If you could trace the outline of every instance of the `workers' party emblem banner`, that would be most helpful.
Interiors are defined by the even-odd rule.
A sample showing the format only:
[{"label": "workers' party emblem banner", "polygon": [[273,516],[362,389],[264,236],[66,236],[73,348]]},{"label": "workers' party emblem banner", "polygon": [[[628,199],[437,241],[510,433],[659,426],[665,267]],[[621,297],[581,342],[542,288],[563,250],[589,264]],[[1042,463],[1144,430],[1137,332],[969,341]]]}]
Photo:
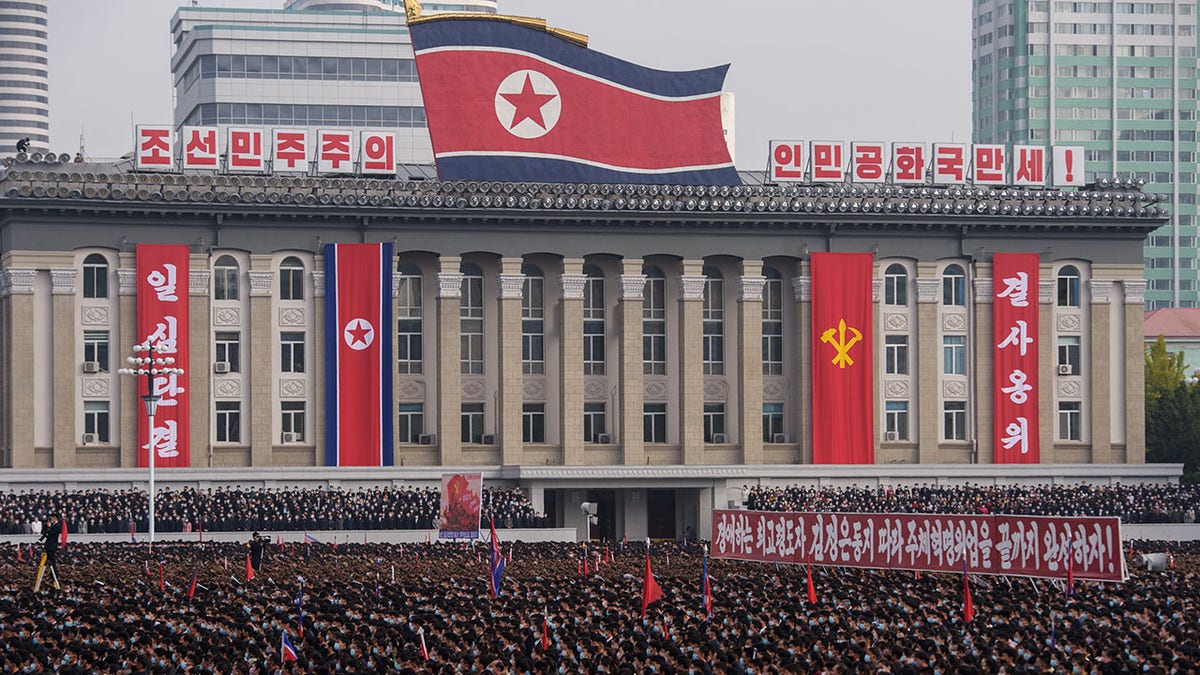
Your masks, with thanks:
[{"label": "workers' party emblem banner", "polygon": [[326,244],[324,248],[326,291],[326,318],[327,436],[326,461],[328,466],[384,466],[393,464],[392,401],[392,243],[367,243],[363,244]]},{"label": "workers' party emblem banner", "polygon": [[482,473],[457,473],[442,475],[442,483],[438,526],[440,539],[479,539],[482,500]]},{"label": "workers' party emblem banner", "polygon": [[722,128],[720,94],[728,65],[690,72],[668,72],[647,68],[606,55],[548,31],[501,20],[435,16],[409,22],[418,74],[439,177],[443,180],[476,180],[713,185],[741,184],[729,154]]},{"label": "workers' party emblem banner", "polygon": [[[136,246],[137,302],[137,335],[143,336],[142,343],[160,349],[163,357],[174,357],[176,367],[188,370],[189,266],[189,247],[185,245],[154,245],[140,244]],[[149,451],[153,447],[156,467],[190,467],[188,423],[189,417],[187,374],[181,375],[161,375],[153,378],[153,394],[160,397],[155,411],[153,434],[149,428],[149,418],[140,397],[146,396],[151,385],[145,375],[138,376],[138,466],[149,466]]]},{"label": "workers' party emblem banner", "polygon": [[813,337],[812,343],[814,464],[874,464],[872,333],[872,290],[873,256],[868,253],[813,253],[811,257]]},{"label": "workers' party emblem banner", "polygon": [[1039,255],[1032,253],[996,253],[993,258],[994,366],[995,435],[994,442],[994,463],[1040,463],[1038,421],[1038,338]]}]

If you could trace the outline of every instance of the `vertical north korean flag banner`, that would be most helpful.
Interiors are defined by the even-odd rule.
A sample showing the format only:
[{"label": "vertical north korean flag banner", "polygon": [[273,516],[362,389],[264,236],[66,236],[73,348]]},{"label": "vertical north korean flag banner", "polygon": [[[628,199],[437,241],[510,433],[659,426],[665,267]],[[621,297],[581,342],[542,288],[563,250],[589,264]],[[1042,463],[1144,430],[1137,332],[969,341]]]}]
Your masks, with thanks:
[{"label": "vertical north korean flag banner", "polygon": [[874,464],[872,324],[872,291],[873,257],[870,253],[813,253],[811,258],[813,342],[813,394],[814,464]]},{"label": "vertical north korean flag banner", "polygon": [[327,466],[385,466],[393,464],[392,399],[392,243],[367,243],[363,244],[326,244],[324,250],[326,289]]},{"label": "vertical north korean flag banner", "polygon": [[719,97],[728,65],[687,72],[657,71],[603,54],[544,30],[490,18],[435,16],[409,21],[423,99],[439,177],[444,180],[475,180],[718,185],[741,184],[725,143]]},{"label": "vertical north korean flag banner", "polygon": [[[188,369],[188,337],[189,247],[185,245],[152,245],[138,244],[135,251],[137,282],[137,335],[144,336],[142,343],[154,347],[160,346],[165,354],[174,358],[177,367]],[[149,451],[153,447],[156,467],[178,468],[190,466],[189,436],[188,432],[189,404],[185,372],[183,376],[156,376],[153,381],[153,393],[159,396],[151,439],[145,407],[138,404],[138,467],[149,466]],[[149,393],[147,378],[139,375],[137,382],[139,399]]]},{"label": "vertical north korean flag banner", "polygon": [[993,258],[994,366],[994,459],[995,463],[1040,463],[1038,423],[1038,314],[1039,256],[1035,253],[996,253]]}]

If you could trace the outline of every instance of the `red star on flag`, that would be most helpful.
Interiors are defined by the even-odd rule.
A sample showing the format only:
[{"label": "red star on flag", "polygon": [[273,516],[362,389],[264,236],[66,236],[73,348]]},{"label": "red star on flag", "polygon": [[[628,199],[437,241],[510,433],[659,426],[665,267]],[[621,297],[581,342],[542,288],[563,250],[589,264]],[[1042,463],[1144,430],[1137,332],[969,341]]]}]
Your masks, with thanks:
[{"label": "red star on flag", "polygon": [[539,94],[534,91],[530,76],[526,74],[524,85],[519,93],[499,93],[502,97],[516,108],[513,118],[509,128],[513,128],[526,119],[529,119],[544,129],[546,128],[542,113],[542,108],[556,97],[556,94]]},{"label": "red star on flag", "polygon": [[360,343],[367,344],[367,337],[372,331],[371,327],[360,321],[353,327],[347,327],[346,332],[353,338],[350,344],[353,346]]}]

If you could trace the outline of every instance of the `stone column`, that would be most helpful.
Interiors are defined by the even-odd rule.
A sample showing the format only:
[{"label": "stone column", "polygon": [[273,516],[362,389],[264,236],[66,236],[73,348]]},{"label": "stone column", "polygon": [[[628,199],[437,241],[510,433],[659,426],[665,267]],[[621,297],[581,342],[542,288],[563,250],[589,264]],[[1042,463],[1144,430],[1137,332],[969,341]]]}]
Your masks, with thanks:
[{"label": "stone column", "polygon": [[463,275],[460,271],[461,257],[444,256],[439,259],[439,271],[436,278],[437,286],[437,355],[438,359],[437,374],[437,432],[441,466],[461,464],[461,376],[460,311]]},{"label": "stone column", "polygon": [[763,398],[762,351],[762,312],[763,290],[767,280],[762,274],[762,260],[743,260],[739,279],[738,298],[738,390],[740,397],[738,407],[743,465],[760,464],[764,462],[762,427]]},{"label": "stone column", "polygon": [[564,466],[577,466],[583,464],[583,394],[584,390],[583,359],[583,295],[587,276],[582,272],[584,260],[580,259],[563,259],[560,281],[561,295],[559,343],[560,367],[559,405],[560,437]]},{"label": "stone column", "polygon": [[[121,416],[119,422],[120,456],[119,465],[124,468],[138,468],[138,421],[144,407],[137,395],[138,377],[123,376],[118,378]],[[144,336],[138,336],[136,317],[136,270],[132,268],[118,268],[117,273],[119,299],[118,303],[119,323],[119,333],[123,338],[119,346],[112,345],[113,355],[122,363],[131,355],[133,345],[142,343]],[[206,410],[203,425],[206,431],[211,428],[211,412]],[[135,264],[132,254],[122,254],[122,264]],[[192,407],[199,404],[193,400]],[[128,255],[129,259],[123,260]]]},{"label": "stone column", "polygon": [[679,417],[679,441],[682,451],[682,465],[697,465],[703,463],[703,406],[704,402],[703,369],[702,301],[705,282],[702,260],[683,260],[679,285],[681,293],[679,300]]},{"label": "stone column", "polygon": [[249,379],[250,401],[249,420],[250,466],[267,466],[271,464],[275,442],[273,421],[278,407],[274,400],[272,384],[278,373],[275,367],[280,360],[274,346],[277,342],[276,330],[272,308],[272,290],[275,285],[275,275],[271,268],[272,255],[251,255],[249,275],[249,329],[250,375]]},{"label": "stone column", "polygon": [[813,435],[812,402],[813,398],[812,365],[812,350],[811,277],[807,276],[806,263],[801,263],[800,275],[792,278],[793,296],[795,309],[794,360],[792,411],[796,421],[796,441],[799,449],[800,463],[812,464],[813,458]]},{"label": "stone column", "polygon": [[1058,461],[1058,456],[1054,449],[1056,416],[1055,391],[1056,366],[1054,336],[1054,318],[1056,282],[1044,280],[1053,278],[1049,265],[1043,265],[1040,271],[1039,292],[1038,369],[1037,388],[1039,399],[1039,448],[1041,463],[1053,463]]},{"label": "stone column", "polygon": [[1081,368],[1089,368],[1090,392],[1089,412],[1090,418],[1090,441],[1092,452],[1091,462],[1095,464],[1112,464],[1112,437],[1110,424],[1111,396],[1110,373],[1112,358],[1110,331],[1112,282],[1107,280],[1092,280],[1087,283],[1090,294],[1090,332],[1087,338],[1090,342],[1090,358],[1081,363]]},{"label": "stone column", "polygon": [[58,469],[76,466],[75,454],[81,439],[77,432],[76,402],[78,398],[77,386],[80,372],[80,367],[75,350],[75,342],[78,331],[75,325],[75,284],[77,272],[74,268],[50,269],[52,302],[52,352],[54,429],[53,436],[53,468]]},{"label": "stone column", "polygon": [[325,272],[323,268],[323,256],[317,254],[314,258],[314,269],[312,273],[313,287],[313,320],[311,324],[316,329],[311,332],[313,338],[312,361],[314,365],[313,388],[313,437],[315,464],[320,467],[326,465],[326,426],[327,384],[325,375],[326,371],[326,326],[325,322],[326,304],[326,291]]},{"label": "stone column", "polygon": [[35,343],[33,308],[35,270],[26,268],[10,268],[5,270],[8,308],[6,317],[11,337],[4,367],[8,374],[5,382],[11,386],[11,405],[5,414],[11,427],[12,460],[13,468],[34,468],[36,463],[34,447],[34,360],[32,356],[37,347]]},{"label": "stone column", "polygon": [[523,434],[522,415],[523,411],[522,304],[522,293],[525,276],[521,272],[522,258],[505,257],[500,259],[500,271],[497,279],[498,297],[499,397],[499,427],[497,431],[500,443],[501,465],[510,466],[523,464]]},{"label": "stone column", "polygon": [[624,465],[640,465],[645,463],[643,428],[644,389],[642,342],[643,298],[646,276],[641,273],[643,261],[638,258],[622,260],[622,273],[618,280],[621,292],[618,310],[620,336],[619,410],[610,411],[610,417],[618,421],[614,428],[617,440],[622,446],[622,456]]},{"label": "stone column", "polygon": [[1144,298],[1147,282],[1141,279],[1127,279],[1121,281],[1124,292],[1124,381],[1126,464],[1140,464],[1145,462],[1145,419],[1144,324]]},{"label": "stone column", "polygon": [[941,420],[940,393],[941,369],[938,311],[940,279],[923,275],[936,274],[936,265],[920,263],[915,283],[917,299],[916,362],[910,366],[917,390],[915,405],[918,424],[918,463],[939,461],[940,424]]},{"label": "stone column", "polygon": [[994,407],[993,396],[994,378],[993,369],[995,344],[993,333],[993,283],[990,264],[981,263],[976,266],[974,286],[974,368],[972,376],[974,381],[974,399],[972,407],[974,425],[973,434],[978,464],[989,464],[994,462]]},{"label": "stone column", "polygon": [[[887,421],[878,414],[884,407],[878,395],[882,386],[883,373],[885,366],[884,359],[879,358],[879,346],[875,344],[879,340],[881,323],[882,317],[882,309],[881,300],[884,281],[882,278],[872,278],[872,336],[873,348],[877,351],[873,355],[872,390],[872,408],[870,412],[874,430],[874,441],[876,451],[881,447],[881,442],[884,437]],[[912,421],[912,413],[910,409],[910,429]],[[880,458],[876,456],[874,461],[879,462]]]},{"label": "stone column", "polygon": [[213,408],[211,391],[212,375],[210,301],[209,286],[211,273],[208,269],[208,256],[204,254],[192,254],[189,263],[189,356],[188,363],[183,365],[188,388],[190,460],[190,467],[206,467],[212,465],[210,412]]}]

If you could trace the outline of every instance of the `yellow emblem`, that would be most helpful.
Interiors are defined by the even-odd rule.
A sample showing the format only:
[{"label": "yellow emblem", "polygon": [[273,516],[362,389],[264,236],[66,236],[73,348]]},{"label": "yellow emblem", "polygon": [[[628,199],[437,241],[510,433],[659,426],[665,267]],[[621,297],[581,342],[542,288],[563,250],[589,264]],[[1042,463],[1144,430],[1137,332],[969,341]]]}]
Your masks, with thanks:
[{"label": "yellow emblem", "polygon": [[[824,331],[820,339],[824,343],[830,344],[838,351],[831,362],[843,369],[855,362],[849,355],[850,349],[862,339],[862,332],[852,327],[847,327],[845,320],[840,319],[837,328],[830,328]],[[847,340],[847,332],[851,334]]]}]

